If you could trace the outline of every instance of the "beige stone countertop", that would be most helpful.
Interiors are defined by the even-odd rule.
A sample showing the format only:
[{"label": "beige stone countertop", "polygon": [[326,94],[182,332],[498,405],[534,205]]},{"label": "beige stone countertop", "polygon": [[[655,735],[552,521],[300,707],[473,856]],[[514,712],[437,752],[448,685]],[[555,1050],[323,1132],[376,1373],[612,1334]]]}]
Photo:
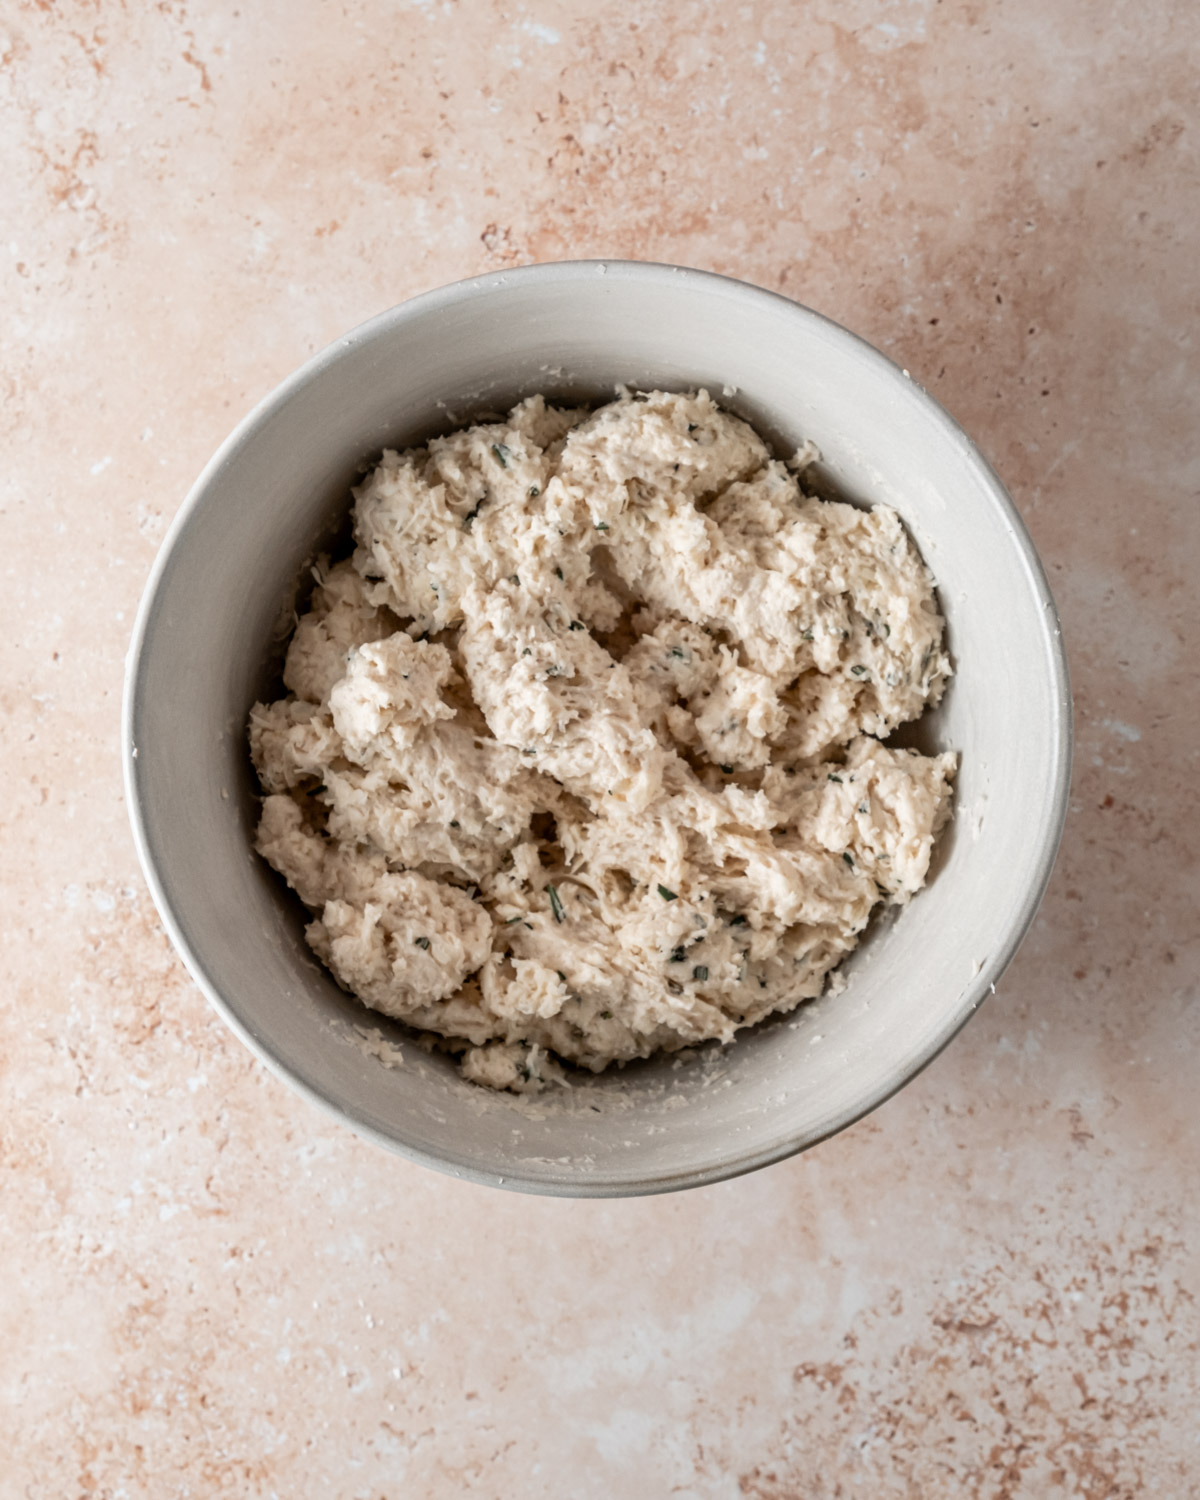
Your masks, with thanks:
[{"label": "beige stone countertop", "polygon": [[[1200,815],[1197,811],[1200,518],[1200,14],[1192,0],[829,0],[583,4],[482,0],[10,0],[0,11],[0,549],[6,617],[0,647],[5,802],[0,817],[0,1498],[107,1500],[173,1497],[748,1497],[769,1500],[1193,1496],[1200,1494]],[[466,1185],[388,1157],[316,1112],[265,1072],[209,1009],[165,941],[134,856],[118,762],[122,664],[137,604],[165,528],[205,461],[241,415],[315,350],[370,315],[437,284],[502,266],[578,256],[646,258],[716,269],[789,294],[857,330],[911,370],[976,437],[1008,485],[1042,552],[1063,616],[1078,711],[1074,781],[1062,855],[1038,921],[995,995],[935,1065],[869,1118],[804,1156],[735,1182],[666,1198],[605,1202],[544,1201]]]}]

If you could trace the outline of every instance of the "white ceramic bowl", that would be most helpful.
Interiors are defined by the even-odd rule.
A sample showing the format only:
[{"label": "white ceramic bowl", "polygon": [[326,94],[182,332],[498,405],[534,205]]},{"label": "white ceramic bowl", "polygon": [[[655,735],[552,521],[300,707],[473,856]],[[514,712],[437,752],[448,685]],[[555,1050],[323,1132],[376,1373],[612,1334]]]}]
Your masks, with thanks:
[{"label": "white ceramic bowl", "polygon": [[[570,262],[523,268],[444,287],[384,313],[315,356],[247,416],[210,462],[181,509],[152,572],[130,650],[126,689],[125,752],[129,806],[145,873],[168,932],[196,981],[239,1037],[285,1081],[367,1137],[416,1161],[481,1182],[563,1195],[623,1195],[701,1185],[779,1160],[839,1130],[886,1099],[937,1054],[991,990],[1032,920],[1052,868],[1067,798],[1071,725],[1067,676],[1054,605],[1031,541],[1001,484],[973,444],[932,398],[872,347],[816,313],[761,289],[700,271],[632,262]],[[707,388],[788,454],[810,437],[844,495],[897,508],[936,575],[957,673],[941,706],[923,720],[913,743],[960,752],[955,819],[942,835],[929,885],[897,918],[875,924],[845,967],[848,989],[743,1034],[731,1047],[619,1069],[532,1105],[468,1086],[447,1059],[426,1054],[342,993],[304,945],[300,904],[250,848],[258,797],[244,733],[249,705],[268,691],[303,566],[344,517],[357,467],[387,446],[402,448],[536,392],[577,401],[607,399],[615,386]],[[364,1048],[359,1029],[376,1027],[400,1046],[404,1064],[387,1068]]]}]

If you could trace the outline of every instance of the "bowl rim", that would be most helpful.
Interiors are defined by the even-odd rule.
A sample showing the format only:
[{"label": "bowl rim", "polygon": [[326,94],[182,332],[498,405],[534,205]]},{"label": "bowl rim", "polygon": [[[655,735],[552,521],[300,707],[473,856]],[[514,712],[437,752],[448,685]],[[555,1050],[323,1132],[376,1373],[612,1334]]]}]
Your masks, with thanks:
[{"label": "bowl rim", "polygon": [[[483,1185],[550,1196],[604,1198],[648,1195],[714,1184],[781,1162],[832,1137],[880,1107],[928,1067],[975,1014],[1015,955],[1036,917],[1056,860],[1068,808],[1074,732],[1072,699],[1061,622],[1044,568],[1025,523],[992,465],[962,427],[906,369],[846,326],[778,292],[709,270],[653,261],[597,258],[534,263],[471,276],[425,291],[376,314],[324,346],[258,401],[225,438],[194,481],[171,523],[147,576],[126,654],[121,721],[123,781],[134,842],[144,878],[170,941],[194,982],[233,1033],[273,1075],[319,1109],[366,1140],[423,1167]],[[437,1155],[397,1139],[358,1114],[351,1103],[338,1103],[297,1074],[273,1051],[269,1038],[256,1034],[237,1016],[210,977],[160,879],[151,816],[141,789],[135,731],[139,711],[144,650],[162,601],[164,581],[179,541],[218,475],[270,417],[356,347],[488,288],[528,281],[557,282],[599,274],[619,280],[672,281],[685,278],[725,297],[773,304],[780,313],[845,342],[881,374],[911,387],[937,427],[960,451],[1005,522],[1034,596],[1040,601],[1044,655],[1056,712],[1052,727],[1052,795],[1049,814],[1039,833],[1033,876],[1005,940],[986,960],[948,1021],[902,1072],[843,1109],[819,1129],[794,1132],[770,1144],[669,1175],[610,1172],[599,1178],[572,1177],[568,1170],[535,1175],[518,1167],[503,1173],[485,1170],[451,1149]]]}]

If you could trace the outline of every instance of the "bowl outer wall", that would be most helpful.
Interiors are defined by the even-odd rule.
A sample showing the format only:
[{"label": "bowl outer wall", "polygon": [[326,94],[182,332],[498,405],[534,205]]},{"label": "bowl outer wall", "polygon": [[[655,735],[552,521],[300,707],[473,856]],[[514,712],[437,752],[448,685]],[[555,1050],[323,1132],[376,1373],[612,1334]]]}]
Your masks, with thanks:
[{"label": "bowl outer wall", "polygon": [[[994,473],[954,420],[887,358],[838,325],[778,295],[709,273],[634,262],[565,262],[497,274],[441,288],[384,313],[323,350],[250,413],[204,469],[163,543],[140,609],[127,663],[124,760],[134,835],[157,909],[192,976],[236,1033],[281,1077],[360,1133],[416,1161],[480,1182],[564,1195],[613,1196],[701,1185],[779,1160],[826,1137],[878,1105],[931,1060],[988,994],[1032,921],[1052,867],[1066,809],[1071,745],[1070,697],[1058,618],[1033,544]],[[665,1059],[605,1075],[540,1106],[487,1096],[463,1083],[447,1060],[404,1046],[404,1066],[386,1070],[357,1043],[356,1026],[375,1022],[341,992],[305,947],[298,903],[249,848],[258,800],[244,740],[247,709],[270,685],[265,663],[286,627],[300,574],[341,511],[360,463],[386,446],[404,446],[532,393],[601,400],[621,381],[635,386],[706,387],[787,452],[810,436],[847,496],[896,506],[935,574],[958,673],[942,705],[922,723],[927,743],[960,752],[956,808],[929,885],[897,919],[876,925],[844,968],[850,987],[684,1064]]]}]

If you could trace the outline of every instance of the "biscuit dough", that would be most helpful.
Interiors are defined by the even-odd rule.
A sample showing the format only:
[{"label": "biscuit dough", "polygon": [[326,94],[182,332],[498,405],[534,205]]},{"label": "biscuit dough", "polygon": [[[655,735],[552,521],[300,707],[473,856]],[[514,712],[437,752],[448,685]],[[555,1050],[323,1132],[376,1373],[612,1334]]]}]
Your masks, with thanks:
[{"label": "biscuit dough", "polygon": [[948,815],[955,757],[887,747],[881,739],[939,699],[950,671],[930,576],[895,512],[811,498],[800,483],[808,453],[780,463],[750,427],[699,394],[627,393],[597,411],[556,409],[534,396],[507,416],[384,458],[355,492],[353,557],[318,565],[310,610],[298,621],[283,671],[287,697],[252,709],[249,742],[265,796],[255,845],[314,914],[306,937],[340,983],[368,1006],[446,1040],[470,1081],[525,1092],[563,1079],[561,1060],[590,1069],[718,1038],[816,996],[880,903],[903,904],[924,884],[934,837]]}]

